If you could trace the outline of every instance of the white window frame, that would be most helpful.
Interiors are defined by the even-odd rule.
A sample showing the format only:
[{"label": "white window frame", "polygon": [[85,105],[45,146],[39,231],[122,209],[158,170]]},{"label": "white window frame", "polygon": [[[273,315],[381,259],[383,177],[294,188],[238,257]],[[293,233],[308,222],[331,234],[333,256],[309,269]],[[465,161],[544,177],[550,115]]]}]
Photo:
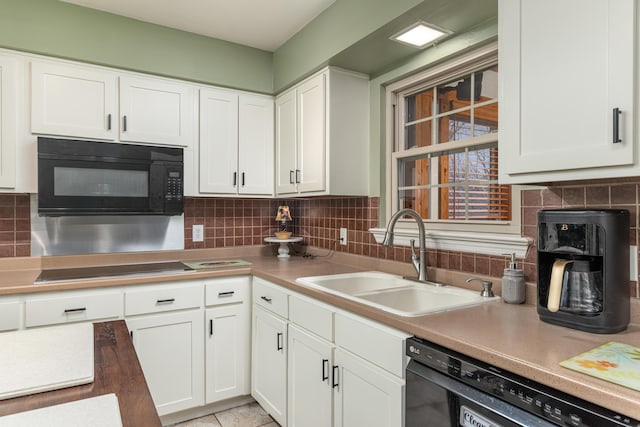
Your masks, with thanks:
[{"label": "white window frame", "polygon": [[[395,150],[396,144],[401,144],[398,128],[403,125],[397,120],[394,105],[402,101],[402,95],[412,91],[417,86],[427,83],[433,86],[447,82],[461,75],[467,75],[479,69],[498,64],[498,46],[495,42],[459,56],[390,84],[386,88],[386,188],[387,200],[385,208],[387,221],[397,209],[398,197],[398,160],[436,150],[441,151],[452,143],[457,149],[471,143],[460,141],[399,151]],[[423,219],[427,232],[426,247],[446,250],[501,255],[514,252],[518,258],[523,258],[531,241],[521,236],[520,186],[512,185],[511,193],[512,213],[510,221],[452,220]],[[400,219],[395,228],[395,244],[408,247],[412,239],[418,240],[417,228],[414,221]],[[472,144],[490,143],[498,140],[499,134],[494,133],[474,138]],[[375,228],[370,230],[380,244],[384,235],[385,228]]]}]

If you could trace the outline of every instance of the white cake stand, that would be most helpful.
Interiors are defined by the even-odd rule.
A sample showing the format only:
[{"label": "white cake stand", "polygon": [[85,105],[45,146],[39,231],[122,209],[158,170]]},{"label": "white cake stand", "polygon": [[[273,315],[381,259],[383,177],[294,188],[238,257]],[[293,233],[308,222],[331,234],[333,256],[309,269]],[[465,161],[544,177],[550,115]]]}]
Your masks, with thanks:
[{"label": "white cake stand", "polygon": [[276,237],[266,237],[264,240],[269,243],[279,243],[280,245],[278,249],[278,256],[277,256],[279,260],[287,260],[290,258],[289,251],[288,243],[293,243],[302,241],[304,239],[301,237],[290,237],[287,239],[280,239]]}]

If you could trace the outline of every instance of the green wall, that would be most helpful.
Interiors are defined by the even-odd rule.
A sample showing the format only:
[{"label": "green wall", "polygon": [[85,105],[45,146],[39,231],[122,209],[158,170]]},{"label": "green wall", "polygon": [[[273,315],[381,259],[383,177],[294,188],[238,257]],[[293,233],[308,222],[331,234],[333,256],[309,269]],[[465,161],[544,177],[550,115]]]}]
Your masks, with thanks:
[{"label": "green wall", "polygon": [[421,3],[421,0],[338,0],[274,52],[274,92],[279,92],[302,77],[310,74],[328,63],[328,60],[362,39],[408,10]]},{"label": "green wall", "polygon": [[265,93],[273,94],[273,53],[139,21],[54,0],[0,0],[0,47],[47,55],[193,81]]}]

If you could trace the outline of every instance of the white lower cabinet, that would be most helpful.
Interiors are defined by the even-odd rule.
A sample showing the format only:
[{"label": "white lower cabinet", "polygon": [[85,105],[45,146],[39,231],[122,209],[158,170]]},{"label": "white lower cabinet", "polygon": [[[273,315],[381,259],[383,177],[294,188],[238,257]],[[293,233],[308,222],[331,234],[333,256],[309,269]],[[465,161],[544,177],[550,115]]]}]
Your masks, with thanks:
[{"label": "white lower cabinet", "polygon": [[132,336],[133,343],[153,399],[159,415],[164,415],[204,404],[204,396],[203,335],[203,314],[201,310],[190,310],[182,312],[177,312],[127,319],[127,324]]},{"label": "white lower cabinet", "polygon": [[288,425],[292,427],[314,427],[331,426],[332,420],[333,393],[332,388],[332,374],[334,345],[305,331],[294,324],[290,324],[288,338]]},{"label": "white lower cabinet", "polygon": [[253,306],[251,392],[253,397],[272,418],[282,426],[287,426],[287,321],[267,311],[254,304]]},{"label": "white lower cabinet", "polygon": [[355,427],[359,426],[376,427],[386,427],[395,426],[400,427],[404,425],[404,398],[405,380],[395,376],[380,368],[342,349],[338,348],[335,353],[335,364],[337,368],[337,378],[333,380],[337,384],[334,390],[334,427]]},{"label": "white lower cabinet", "polygon": [[19,301],[12,301],[2,300],[0,303],[0,332],[4,331],[15,330],[20,328],[20,314],[21,308],[23,304]]},{"label": "white lower cabinet", "polygon": [[[336,308],[305,296],[294,293],[260,279],[254,279],[252,349],[252,396],[282,427],[358,427],[365,426],[404,427],[405,365],[404,345],[408,334]],[[282,297],[288,294],[288,300]]]},{"label": "white lower cabinet", "polygon": [[250,390],[250,301],[248,297],[250,293],[250,277],[216,279],[206,282],[206,304],[214,306],[205,310],[206,339],[205,348],[205,403],[207,404],[238,396],[248,395]]},{"label": "white lower cabinet", "polygon": [[159,416],[199,406],[204,404],[204,347],[203,284],[195,281],[170,283],[165,285],[133,287],[125,290],[125,313],[127,325],[130,331],[134,346]]}]

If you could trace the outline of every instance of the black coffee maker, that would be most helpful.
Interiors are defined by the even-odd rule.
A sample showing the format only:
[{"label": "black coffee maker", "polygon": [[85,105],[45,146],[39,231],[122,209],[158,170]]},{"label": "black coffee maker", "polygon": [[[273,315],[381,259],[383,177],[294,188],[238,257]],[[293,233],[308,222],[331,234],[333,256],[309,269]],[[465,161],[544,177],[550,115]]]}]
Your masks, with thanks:
[{"label": "black coffee maker", "polygon": [[625,210],[611,210],[560,209],[556,210],[542,210],[538,212],[538,294],[537,311],[542,321],[594,333],[614,333],[627,329],[630,309],[629,287],[629,212]]}]

